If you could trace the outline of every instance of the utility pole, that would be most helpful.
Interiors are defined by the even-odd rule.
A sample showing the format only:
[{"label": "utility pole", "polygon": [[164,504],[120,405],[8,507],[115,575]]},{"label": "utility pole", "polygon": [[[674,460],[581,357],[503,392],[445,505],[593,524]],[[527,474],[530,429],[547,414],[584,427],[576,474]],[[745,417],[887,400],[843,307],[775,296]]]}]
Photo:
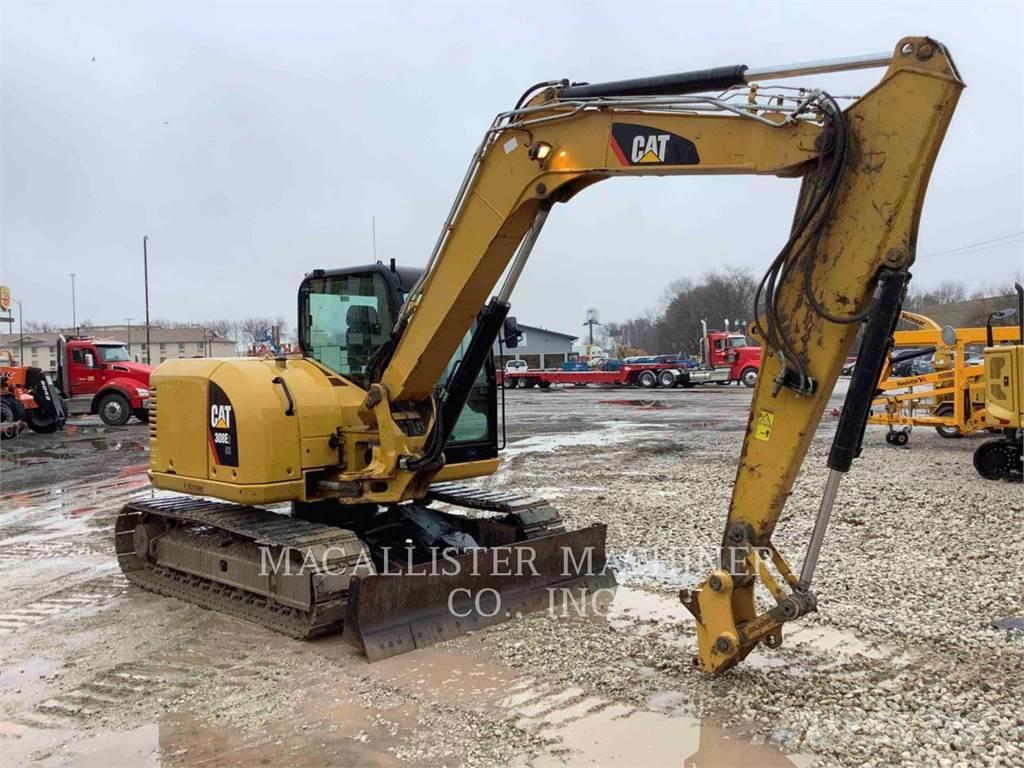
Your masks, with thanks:
[{"label": "utility pole", "polygon": [[148,288],[148,235],[143,237],[144,271],[145,301],[145,317],[146,339],[146,364],[151,365],[150,349],[151,345],[150,336],[149,295]]},{"label": "utility pole", "polygon": [[376,238],[375,229],[375,217],[372,217],[371,221],[372,229],[372,238],[373,260],[375,264],[377,260]]},{"label": "utility pole", "polygon": [[75,285],[75,281],[76,273],[69,273],[71,279],[72,299],[73,320],[72,327],[75,333],[78,333],[76,310]]},{"label": "utility pole", "polygon": [[22,303],[20,300],[14,299],[15,303],[17,303],[19,308],[19,365],[24,366],[24,344],[23,321],[23,314]]}]

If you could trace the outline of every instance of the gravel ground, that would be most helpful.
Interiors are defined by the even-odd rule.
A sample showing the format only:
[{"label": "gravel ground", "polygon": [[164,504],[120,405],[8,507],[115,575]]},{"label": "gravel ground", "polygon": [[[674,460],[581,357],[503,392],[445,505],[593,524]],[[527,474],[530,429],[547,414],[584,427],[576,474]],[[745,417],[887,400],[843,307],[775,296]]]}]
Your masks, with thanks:
[{"label": "gravel ground", "polygon": [[[1024,614],[1024,584],[1018,564],[1024,504],[1020,486],[981,481],[970,464],[973,439],[952,440],[918,429],[905,449],[885,445],[883,429],[869,429],[863,457],[843,483],[816,577],[819,612],[796,622],[778,651],[759,650],[730,673],[714,679],[693,672],[694,627],[673,590],[704,575],[721,535],[751,391],[733,387],[659,392],[642,401],[627,389],[508,392],[509,449],[502,469],[489,486],[533,489],[556,502],[571,526],[607,522],[610,550],[621,565],[620,585],[605,614],[565,621],[539,614],[371,666],[336,637],[305,644],[127,586],[117,571],[109,546],[113,513],[126,498],[145,493],[145,428],[106,429],[87,420],[65,436],[26,435],[2,446],[3,496],[0,524],[0,747],[14,765],[503,765],[906,766],[1024,765],[1024,636],[990,628],[993,619]],[[825,481],[824,462],[835,421],[825,417],[773,540],[798,565]]]}]

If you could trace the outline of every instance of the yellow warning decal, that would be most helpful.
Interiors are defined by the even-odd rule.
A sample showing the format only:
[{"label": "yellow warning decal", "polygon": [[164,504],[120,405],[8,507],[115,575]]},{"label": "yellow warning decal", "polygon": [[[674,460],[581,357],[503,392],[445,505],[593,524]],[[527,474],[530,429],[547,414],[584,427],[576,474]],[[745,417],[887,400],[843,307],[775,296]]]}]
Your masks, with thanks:
[{"label": "yellow warning decal", "polygon": [[758,417],[754,437],[759,440],[766,441],[770,439],[774,421],[774,414],[761,409]]}]

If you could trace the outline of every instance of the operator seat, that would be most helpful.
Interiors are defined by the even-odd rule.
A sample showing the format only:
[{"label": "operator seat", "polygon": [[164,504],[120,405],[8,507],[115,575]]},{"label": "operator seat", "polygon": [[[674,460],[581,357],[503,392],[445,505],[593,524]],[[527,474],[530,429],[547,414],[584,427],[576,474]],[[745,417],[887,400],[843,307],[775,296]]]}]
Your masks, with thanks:
[{"label": "operator seat", "polygon": [[346,315],[347,326],[346,337],[346,345],[350,374],[363,374],[371,356],[378,346],[377,341],[380,335],[380,327],[378,315],[375,308],[362,305],[356,305],[349,308]]}]

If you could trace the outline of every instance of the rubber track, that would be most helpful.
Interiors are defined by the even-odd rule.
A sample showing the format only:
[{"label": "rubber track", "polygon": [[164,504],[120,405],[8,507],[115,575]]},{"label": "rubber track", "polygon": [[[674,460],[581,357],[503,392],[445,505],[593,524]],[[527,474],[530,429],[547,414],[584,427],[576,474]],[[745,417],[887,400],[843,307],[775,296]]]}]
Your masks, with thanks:
[{"label": "rubber track", "polygon": [[[209,527],[250,541],[259,546],[304,549],[308,547],[353,547],[359,540],[351,531],[279,514],[260,508],[183,496],[128,503],[117,518],[115,530],[115,545],[120,566],[128,580],[144,589],[253,622],[298,639],[308,639],[341,631],[344,623],[346,590],[319,600],[311,609],[305,611],[278,603],[271,598],[210,579],[142,560],[134,551],[133,532],[142,515],[153,516],[182,525]],[[503,513],[514,518],[527,539],[563,532],[565,528],[558,511],[542,499],[518,494],[483,490],[456,483],[441,483],[431,487],[427,499],[476,510]],[[359,557],[355,554],[345,565],[354,566]],[[333,561],[328,566],[333,569],[344,562]]]},{"label": "rubber track", "polygon": [[[296,638],[307,639],[339,631],[343,625],[345,593],[340,592],[317,601],[309,611],[280,604],[268,597],[202,577],[143,561],[134,551],[133,531],[143,513],[181,524],[209,526],[252,541],[256,545],[290,548],[315,546],[351,548],[356,537],[349,531],[282,515],[258,508],[186,497],[130,503],[123,508],[116,525],[115,543],[120,566],[129,581],[148,590],[251,621]],[[349,565],[354,565],[359,556],[353,556]],[[341,562],[331,562],[332,568]]]}]

